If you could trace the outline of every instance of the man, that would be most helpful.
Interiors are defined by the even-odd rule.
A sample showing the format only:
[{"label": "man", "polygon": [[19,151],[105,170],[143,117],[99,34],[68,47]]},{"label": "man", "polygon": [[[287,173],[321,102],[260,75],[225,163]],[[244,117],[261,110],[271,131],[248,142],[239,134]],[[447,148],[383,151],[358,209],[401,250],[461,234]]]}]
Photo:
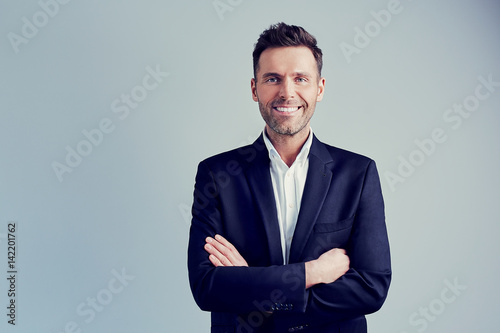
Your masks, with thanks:
[{"label": "man", "polygon": [[252,95],[266,124],[263,133],[253,144],[208,158],[199,164],[194,193],[193,215],[188,252],[188,264],[190,283],[195,300],[201,309],[212,312],[212,332],[367,332],[365,314],[377,311],[385,301],[391,278],[390,258],[380,183],[374,162],[368,158],[324,144],[315,137],[309,125],[316,105],[324,97],[325,79],[321,77],[322,53],[313,37],[302,28],[280,23],[263,32],[254,48],[254,77],[251,81]]}]

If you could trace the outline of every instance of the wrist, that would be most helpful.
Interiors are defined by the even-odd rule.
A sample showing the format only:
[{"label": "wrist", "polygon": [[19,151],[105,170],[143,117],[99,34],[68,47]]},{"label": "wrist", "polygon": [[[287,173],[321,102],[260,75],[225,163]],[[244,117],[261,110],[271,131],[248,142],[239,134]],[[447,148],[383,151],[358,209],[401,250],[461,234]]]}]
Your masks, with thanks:
[{"label": "wrist", "polygon": [[313,286],[322,282],[318,273],[317,272],[317,260],[313,260],[311,261],[305,262],[305,288],[307,289]]}]

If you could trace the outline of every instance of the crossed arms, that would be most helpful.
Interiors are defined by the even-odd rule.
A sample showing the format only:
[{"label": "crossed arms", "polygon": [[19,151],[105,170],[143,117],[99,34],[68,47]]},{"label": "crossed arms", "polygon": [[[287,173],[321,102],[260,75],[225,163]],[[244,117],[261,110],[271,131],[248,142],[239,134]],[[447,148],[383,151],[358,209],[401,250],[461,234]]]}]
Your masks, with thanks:
[{"label": "crossed arms", "polygon": [[[230,183],[216,177],[219,171],[217,165],[203,162],[199,165],[195,188],[195,198],[188,253],[189,278],[194,298],[202,310],[219,312],[248,313],[256,310],[255,303],[278,298],[291,306],[286,309],[288,314],[300,315],[303,320],[313,318],[315,322],[341,320],[378,311],[385,300],[391,277],[389,252],[383,209],[383,203],[378,175],[373,162],[366,164],[359,191],[344,187],[341,183],[337,193],[348,193],[345,198],[336,196],[335,200],[352,206],[355,213],[345,249],[336,248],[326,249],[312,260],[281,265],[266,264],[258,259],[267,257],[267,246],[252,247],[248,244],[259,244],[259,238],[244,228],[260,217],[246,206],[238,206],[243,199],[237,196],[247,196],[249,191],[244,177],[232,179]],[[212,194],[201,197],[205,188],[216,189]],[[227,224],[223,221],[239,221],[245,222]]]},{"label": "crossed arms", "polygon": [[[305,262],[305,288],[307,289],[317,284],[323,283],[327,284],[332,283],[346,273],[349,269],[349,259],[344,249],[334,248],[322,254],[318,259]],[[216,234],[215,238],[207,237],[204,248],[209,254],[209,261],[216,267],[226,267],[237,266],[248,267],[246,260],[240,254],[235,247],[222,236]]]}]

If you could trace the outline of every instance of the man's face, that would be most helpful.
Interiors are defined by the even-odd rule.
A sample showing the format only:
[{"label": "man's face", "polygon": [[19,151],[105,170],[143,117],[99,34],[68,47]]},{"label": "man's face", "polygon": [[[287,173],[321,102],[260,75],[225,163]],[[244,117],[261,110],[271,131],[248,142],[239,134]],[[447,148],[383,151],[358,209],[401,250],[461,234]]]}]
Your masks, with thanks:
[{"label": "man's face", "polygon": [[316,62],[312,53],[307,47],[279,47],[266,49],[260,56],[256,78],[251,80],[252,95],[254,100],[258,102],[261,114],[266,123],[269,134],[269,129],[280,135],[292,136],[298,133],[308,133],[310,120],[315,110],[316,102],[321,101],[324,92],[325,78],[318,78],[318,71]]}]

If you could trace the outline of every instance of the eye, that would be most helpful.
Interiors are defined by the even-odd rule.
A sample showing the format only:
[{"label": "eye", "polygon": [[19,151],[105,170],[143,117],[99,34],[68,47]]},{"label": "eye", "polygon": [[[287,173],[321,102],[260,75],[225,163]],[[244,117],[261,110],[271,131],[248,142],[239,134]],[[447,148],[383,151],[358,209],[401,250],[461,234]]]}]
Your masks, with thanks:
[{"label": "eye", "polygon": [[304,77],[300,77],[296,78],[296,81],[300,83],[308,82],[306,81],[308,80]]},{"label": "eye", "polygon": [[275,77],[271,77],[269,78],[264,82],[273,83],[277,83],[278,81],[279,80]]}]

